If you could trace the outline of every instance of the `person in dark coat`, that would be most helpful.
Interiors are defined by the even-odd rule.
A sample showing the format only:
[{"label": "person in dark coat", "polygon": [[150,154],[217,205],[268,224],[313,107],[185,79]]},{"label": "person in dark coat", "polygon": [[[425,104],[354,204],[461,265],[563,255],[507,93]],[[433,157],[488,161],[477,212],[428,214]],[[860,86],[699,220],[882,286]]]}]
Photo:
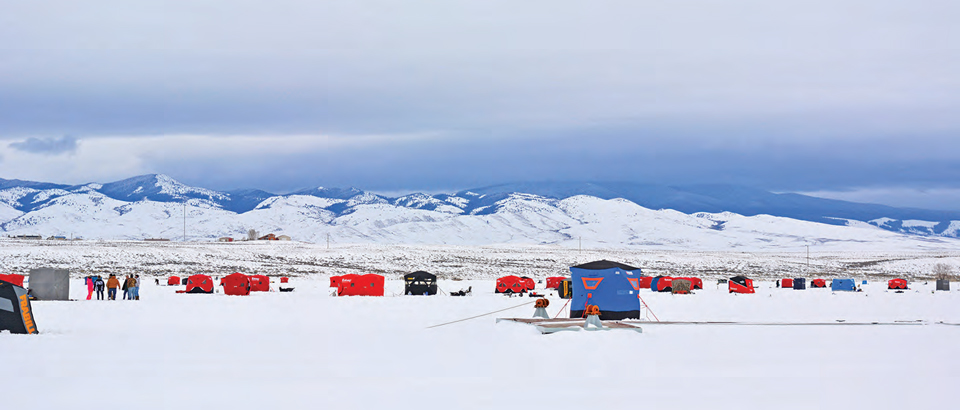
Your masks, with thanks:
[{"label": "person in dark coat", "polygon": [[123,293],[122,300],[126,300],[128,297],[130,279],[129,274],[123,281],[121,291],[122,289]]},{"label": "person in dark coat", "polygon": [[105,283],[102,278],[99,274],[94,282],[94,288],[97,294],[97,300],[103,300],[104,298],[104,293]]}]

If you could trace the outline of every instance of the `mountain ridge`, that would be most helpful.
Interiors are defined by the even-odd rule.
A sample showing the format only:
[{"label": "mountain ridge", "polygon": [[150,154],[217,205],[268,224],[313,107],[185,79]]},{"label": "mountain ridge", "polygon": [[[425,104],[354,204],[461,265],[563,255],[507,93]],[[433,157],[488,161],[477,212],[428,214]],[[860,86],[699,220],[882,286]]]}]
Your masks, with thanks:
[{"label": "mountain ridge", "polygon": [[[744,186],[717,184],[674,186],[628,182],[531,182],[494,185],[446,194],[431,195],[415,193],[394,197],[373,194],[354,187],[345,188],[315,187],[280,195],[257,189],[218,191],[185,185],[164,174],[147,174],[102,184],[68,185],[0,178],[0,203],[9,208],[0,209],[0,229],[9,232],[20,232],[56,219],[83,220],[85,211],[102,212],[96,208],[110,201],[113,206],[109,212],[120,218],[139,207],[162,210],[163,214],[172,219],[176,208],[201,208],[224,213],[217,218],[249,219],[268,212],[285,213],[296,207],[300,215],[308,214],[325,223],[345,222],[353,218],[346,218],[368,206],[383,206],[428,212],[424,214],[413,212],[425,221],[446,219],[451,216],[501,216],[515,212],[519,200],[526,206],[547,206],[531,212],[542,217],[565,200],[582,196],[606,200],[623,200],[649,210],[672,210],[689,216],[730,213],[750,217],[765,215],[838,226],[869,225],[892,232],[925,236],[960,237],[960,212],[903,208],[819,198],[790,193],[776,193]],[[49,207],[56,207],[69,217],[50,214]],[[723,229],[724,223],[714,221],[712,229]],[[390,226],[390,221],[379,221],[382,226]],[[516,223],[529,223],[521,217]]]}]

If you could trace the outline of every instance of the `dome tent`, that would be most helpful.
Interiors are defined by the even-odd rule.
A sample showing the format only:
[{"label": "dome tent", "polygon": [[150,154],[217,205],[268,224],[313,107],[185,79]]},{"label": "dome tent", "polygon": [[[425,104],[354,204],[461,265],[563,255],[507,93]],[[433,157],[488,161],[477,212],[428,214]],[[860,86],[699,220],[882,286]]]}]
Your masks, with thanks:
[{"label": "dome tent", "polygon": [[404,280],[405,284],[404,291],[404,295],[436,295],[438,289],[436,275],[423,271],[417,271],[404,275]]},{"label": "dome tent", "polygon": [[186,288],[184,293],[206,293],[208,294],[213,293],[213,279],[207,275],[197,274],[186,278]]},{"label": "dome tent", "polygon": [[526,287],[519,276],[509,275],[497,279],[497,285],[496,283],[495,293],[522,293],[526,291]]}]

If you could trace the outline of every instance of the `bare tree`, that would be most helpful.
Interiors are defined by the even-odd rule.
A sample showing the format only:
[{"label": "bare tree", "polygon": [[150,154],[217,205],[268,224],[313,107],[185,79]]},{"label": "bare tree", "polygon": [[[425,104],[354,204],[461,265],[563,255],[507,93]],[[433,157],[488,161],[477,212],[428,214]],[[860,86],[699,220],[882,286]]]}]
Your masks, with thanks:
[{"label": "bare tree", "polygon": [[249,229],[251,230],[248,230],[247,237],[248,240],[257,240],[258,236],[257,231],[253,229]]},{"label": "bare tree", "polygon": [[935,279],[940,280],[948,280],[952,277],[954,270],[952,266],[944,263],[936,263],[933,268],[933,272]]}]

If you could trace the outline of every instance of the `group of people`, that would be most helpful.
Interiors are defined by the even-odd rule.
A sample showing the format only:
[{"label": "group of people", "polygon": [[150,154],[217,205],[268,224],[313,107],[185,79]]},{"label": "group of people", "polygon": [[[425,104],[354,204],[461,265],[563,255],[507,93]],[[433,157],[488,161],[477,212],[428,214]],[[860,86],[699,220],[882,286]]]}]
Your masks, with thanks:
[{"label": "group of people", "polygon": [[88,290],[87,300],[91,300],[94,292],[97,294],[97,300],[104,300],[104,289],[107,289],[107,298],[110,300],[116,300],[118,289],[123,291],[122,299],[127,300],[139,300],[139,292],[141,281],[139,275],[128,275],[121,281],[115,274],[111,274],[105,282],[101,276],[88,276],[84,279]]}]

